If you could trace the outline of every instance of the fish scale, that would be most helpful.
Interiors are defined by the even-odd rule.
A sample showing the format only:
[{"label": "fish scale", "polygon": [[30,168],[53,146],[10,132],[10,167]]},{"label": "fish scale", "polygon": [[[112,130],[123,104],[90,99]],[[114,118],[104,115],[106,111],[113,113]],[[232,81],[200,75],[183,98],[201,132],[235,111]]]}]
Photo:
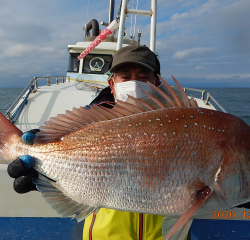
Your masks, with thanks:
[{"label": "fish scale", "polygon": [[[206,185],[212,185],[216,172],[220,164],[219,160],[216,164],[211,164],[214,147],[207,151],[210,142],[202,143],[207,137],[216,139],[223,135],[219,130],[215,135],[211,128],[204,134],[198,137],[193,132],[193,128],[204,128],[195,124],[202,116],[197,109],[184,109],[200,115],[186,119],[183,115],[183,109],[176,110],[170,108],[163,110],[156,110],[149,114],[148,112],[140,115],[147,115],[147,119],[135,115],[100,123],[96,123],[86,129],[75,132],[64,137],[63,148],[60,142],[53,144],[54,151],[49,153],[51,159],[43,162],[42,158],[47,159],[44,149],[35,166],[36,170],[57,181],[57,184],[62,186],[66,195],[70,195],[73,199],[84,204],[118,209],[128,211],[146,211],[155,214],[163,214],[168,208],[173,210],[164,213],[181,214],[194,200],[198,189],[185,190],[191,188],[194,176],[199,178]],[[172,196],[166,200],[164,195],[155,194],[161,189],[165,189],[165,194]],[[123,196],[126,201],[117,202]],[[182,202],[183,208],[180,203],[176,209],[176,202]],[[60,168],[60,175],[54,173]],[[203,158],[211,160],[204,163]],[[121,128],[114,127],[119,123]],[[37,158],[31,151],[30,155]],[[131,129],[128,135],[127,127]],[[187,197],[191,201],[187,204]],[[83,138],[86,142],[81,144]],[[137,194],[139,189],[142,194]],[[149,127],[144,128],[145,123]],[[162,142],[160,148],[158,142]],[[158,203],[155,207],[156,198]],[[166,118],[161,117],[168,114]],[[121,141],[122,144],[115,145]],[[163,138],[165,132],[167,136]],[[184,125],[188,125],[188,129]]]}]

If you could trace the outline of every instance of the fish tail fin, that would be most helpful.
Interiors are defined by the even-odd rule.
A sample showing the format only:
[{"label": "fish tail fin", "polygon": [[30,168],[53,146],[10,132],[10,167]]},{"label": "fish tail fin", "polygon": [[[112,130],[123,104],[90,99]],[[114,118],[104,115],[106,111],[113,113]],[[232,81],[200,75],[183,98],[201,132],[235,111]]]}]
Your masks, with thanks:
[{"label": "fish tail fin", "polygon": [[10,159],[9,156],[10,153],[7,151],[5,146],[8,141],[14,136],[16,136],[21,137],[22,133],[22,131],[20,130],[13,124],[1,113],[0,114],[0,164],[5,163],[9,163],[14,159]]}]

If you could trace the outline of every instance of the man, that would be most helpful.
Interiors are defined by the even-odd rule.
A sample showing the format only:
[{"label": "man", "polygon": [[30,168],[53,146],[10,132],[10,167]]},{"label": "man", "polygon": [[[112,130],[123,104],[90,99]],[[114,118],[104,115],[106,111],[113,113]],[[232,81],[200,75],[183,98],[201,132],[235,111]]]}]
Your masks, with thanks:
[{"label": "man", "polygon": [[[147,91],[149,90],[148,81],[157,86],[160,84],[157,74],[160,74],[160,64],[156,56],[151,50],[144,46],[129,46],[121,49],[116,52],[109,66],[110,76],[108,82],[110,87],[104,89],[86,108],[90,108],[92,105],[99,104],[105,107],[112,107],[106,103],[115,102],[116,98],[125,102],[127,98],[127,94],[137,98],[142,98],[146,96],[140,89]],[[149,240],[153,239],[158,240],[162,239],[161,223],[164,216],[151,215],[147,214],[126,212],[102,208],[96,213],[94,213],[87,217],[83,223],[79,223],[75,225],[74,235],[73,239],[93,240],[98,239],[104,239],[115,240],[124,239],[128,240],[141,239]],[[36,177],[36,173],[33,169],[26,171],[27,165],[32,166],[32,158],[29,156],[22,156],[9,165],[8,171],[11,177],[17,178],[14,183],[14,188],[17,192],[22,193],[36,189],[32,182],[32,177]],[[31,143],[35,136],[36,130],[32,132],[24,133],[23,138],[26,143]]]}]

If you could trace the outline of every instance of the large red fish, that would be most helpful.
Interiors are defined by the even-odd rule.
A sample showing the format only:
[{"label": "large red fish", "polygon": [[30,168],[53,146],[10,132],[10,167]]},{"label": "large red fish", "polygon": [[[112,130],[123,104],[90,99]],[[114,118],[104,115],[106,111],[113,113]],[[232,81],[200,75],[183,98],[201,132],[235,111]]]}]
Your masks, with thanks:
[{"label": "large red fish", "polygon": [[163,91],[153,86],[149,98],[143,101],[129,97],[129,103],[119,102],[112,110],[97,106],[89,110],[82,108],[67,111],[65,115],[59,115],[45,123],[32,146],[22,143],[21,138],[22,132],[13,125],[1,114],[0,119],[0,163],[9,163],[21,155],[30,154],[35,160],[34,169],[42,174],[34,181],[45,199],[62,216],[74,216],[79,220],[83,219],[91,213],[102,207],[126,211],[177,216],[182,216],[167,235],[166,240],[170,237],[183,225],[179,239],[185,235],[191,223],[190,219],[194,213],[198,214],[219,209],[227,209],[250,201],[250,127],[239,118],[229,114],[206,109],[198,108],[194,99],[188,99],[181,87],[177,84],[179,91],[175,92],[162,80],[166,86]]}]

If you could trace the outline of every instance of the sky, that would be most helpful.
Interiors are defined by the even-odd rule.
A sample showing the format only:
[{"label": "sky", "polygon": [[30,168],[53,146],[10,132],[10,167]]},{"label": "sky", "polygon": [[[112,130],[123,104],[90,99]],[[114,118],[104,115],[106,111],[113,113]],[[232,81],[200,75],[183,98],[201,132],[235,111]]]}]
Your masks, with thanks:
[{"label": "sky", "polygon": [[[174,75],[181,84],[186,87],[237,87],[250,88],[250,0],[158,0],[156,39],[156,52],[159,56],[161,64],[161,74],[164,79],[171,81],[170,73]],[[92,19],[97,19],[98,22],[104,21],[108,22],[109,0],[97,0],[93,1],[85,0],[0,0],[1,4],[0,13],[0,87],[25,87],[33,77],[44,76],[59,76],[66,75],[69,55],[67,46],[81,42],[84,36],[83,26]],[[137,36],[138,28],[142,33],[141,44],[149,45],[150,23],[150,17],[137,15],[135,29],[134,25],[135,19],[129,15],[126,24],[126,31],[128,36],[135,31]],[[138,4],[138,9],[145,10],[150,10],[150,0],[140,0]],[[136,8],[137,1],[129,0],[129,8]],[[118,0],[115,6],[115,17],[118,12],[120,1]],[[101,26],[102,31],[105,26]]]}]

